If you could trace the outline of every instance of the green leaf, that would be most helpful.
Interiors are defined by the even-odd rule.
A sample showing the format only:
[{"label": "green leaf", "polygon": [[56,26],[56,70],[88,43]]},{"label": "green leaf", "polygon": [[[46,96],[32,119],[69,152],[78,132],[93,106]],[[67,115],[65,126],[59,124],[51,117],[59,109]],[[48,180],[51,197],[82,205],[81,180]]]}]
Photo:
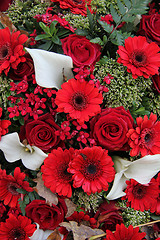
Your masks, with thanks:
[{"label": "green leaf", "polygon": [[39,49],[48,50],[49,52],[49,50],[52,46],[53,42],[52,44],[52,41],[47,41],[46,43],[42,44],[38,47]]},{"label": "green leaf", "polygon": [[103,40],[102,42],[101,38],[97,37],[95,38],[90,40],[90,42],[99,44],[100,45],[104,45]]},{"label": "green leaf", "polygon": [[22,198],[18,199],[20,208],[23,216],[25,216],[25,210],[26,206],[25,202],[20,199]]},{"label": "green leaf", "polygon": [[75,29],[75,34],[83,36],[85,36],[89,35],[89,32],[87,30],[77,29],[76,31]]},{"label": "green leaf", "polygon": [[45,40],[51,37],[49,34],[42,34],[35,37],[36,42],[37,41],[41,40]]},{"label": "green leaf", "polygon": [[50,32],[52,36],[55,32],[57,23],[59,22],[57,21],[53,21],[50,26]]},{"label": "green leaf", "polygon": [[62,44],[59,38],[57,37],[59,36],[54,35],[56,36],[52,36],[52,42],[58,45],[62,45]]},{"label": "green leaf", "polygon": [[51,29],[42,22],[39,22],[39,24],[43,31],[48,34],[51,35],[50,30]]},{"label": "green leaf", "polygon": [[88,7],[87,8],[87,16],[89,20],[89,24],[91,32],[92,31],[94,31],[95,23],[94,19],[94,15],[92,14],[91,13]]},{"label": "green leaf", "polygon": [[20,189],[16,189],[17,192],[22,194],[26,194],[28,192],[26,190],[22,189],[18,188]]},{"label": "green leaf", "polygon": [[23,201],[24,201],[26,205],[29,204],[29,200],[30,202],[29,197],[28,195],[25,195]]},{"label": "green leaf", "polygon": [[110,25],[105,22],[104,22],[100,20],[98,20],[99,23],[102,27],[107,33],[111,33],[113,30],[113,25],[110,26]]},{"label": "green leaf", "polygon": [[33,192],[29,192],[28,195],[29,199],[32,201],[36,199],[34,194],[34,190]]},{"label": "green leaf", "polygon": [[124,6],[120,0],[117,0],[117,4],[120,12],[123,16],[125,14],[127,10],[125,6],[125,4]]},{"label": "green leaf", "polygon": [[113,18],[113,19],[116,24],[119,23],[121,18],[116,11],[113,6],[113,4],[111,4],[110,7],[111,14]]},{"label": "green leaf", "polygon": [[133,1],[127,0],[123,0],[123,1],[128,9],[131,8],[131,2]]}]

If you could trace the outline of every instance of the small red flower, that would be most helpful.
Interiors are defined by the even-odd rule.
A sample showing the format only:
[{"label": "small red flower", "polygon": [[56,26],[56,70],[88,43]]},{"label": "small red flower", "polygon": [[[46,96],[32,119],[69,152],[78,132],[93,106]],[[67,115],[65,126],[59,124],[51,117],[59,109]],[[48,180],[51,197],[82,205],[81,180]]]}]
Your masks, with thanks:
[{"label": "small red flower", "polygon": [[148,120],[147,114],[146,116],[145,114],[144,119],[141,117],[139,117],[135,120],[137,121],[137,125],[136,129],[129,129],[127,136],[129,138],[128,143],[132,149],[131,148],[130,155],[132,156],[136,156],[140,154],[141,154],[142,157],[146,155],[152,155],[160,153],[160,121],[157,121],[157,116],[154,114],[152,112]]},{"label": "small red flower", "polygon": [[57,112],[62,112],[69,113],[70,117],[73,119],[77,119],[77,121],[81,124],[85,123],[83,122],[85,121],[89,121],[89,118],[95,115],[101,111],[100,105],[102,102],[103,98],[101,92],[100,94],[97,88],[85,81],[83,82],[73,79],[71,79],[67,82],[62,84],[62,89],[59,90],[56,95],[55,103],[56,103],[58,107]]},{"label": "small red flower", "polygon": [[160,66],[160,53],[158,53],[160,49],[156,43],[152,42],[153,43],[148,43],[145,37],[140,36],[138,36],[132,37],[128,37],[125,41],[125,46],[119,46],[119,48],[117,52],[120,56],[117,61],[125,66],[127,66],[127,71],[132,73],[132,77],[135,79],[139,76],[143,76],[146,78],[148,78],[153,75],[158,74],[158,70]]},{"label": "small red flower", "polygon": [[66,218],[68,222],[69,221],[74,221],[78,223],[78,224],[82,223],[83,225],[83,222],[87,222],[88,223],[87,226],[90,226],[92,228],[96,228],[96,220],[95,218],[91,218],[88,214],[83,211],[77,212],[76,210],[71,216]]},{"label": "small red flower", "polygon": [[4,70],[4,72],[7,76],[11,66],[15,70],[20,62],[25,62],[25,58],[24,56],[25,52],[23,49],[23,44],[27,41],[28,37],[24,34],[20,35],[20,31],[15,32],[11,33],[8,27],[4,29],[0,29],[0,75]]},{"label": "small red flower", "polygon": [[155,179],[153,178],[150,182],[150,183],[143,185],[137,182],[136,180],[132,179],[128,181],[126,181],[127,187],[125,191],[126,195],[123,197],[122,198],[123,200],[127,199],[127,206],[131,206],[133,209],[142,211],[146,210],[150,210],[151,212],[155,212],[157,203],[157,199],[159,195],[159,186]]},{"label": "small red flower", "polygon": [[18,205],[18,200],[21,196],[21,194],[17,192],[17,189],[23,189],[29,192],[33,191],[33,190],[30,186],[29,188],[29,183],[26,181],[24,181],[25,177],[25,173],[21,172],[19,167],[16,167],[14,171],[14,176],[6,174],[6,170],[4,170],[0,169],[0,200],[3,200],[5,205],[7,205],[11,207],[17,207]]},{"label": "small red flower", "polygon": [[29,237],[33,235],[34,231],[36,230],[36,226],[35,224],[31,224],[31,220],[24,216],[19,215],[18,217],[14,216],[15,215],[10,214],[8,219],[7,219],[5,223],[2,222],[0,225],[0,240],[16,240],[29,240]]},{"label": "small red flower", "polygon": [[103,240],[140,240],[144,239],[144,238],[146,234],[147,233],[140,233],[139,231],[139,227],[132,228],[134,227],[131,224],[127,229],[122,223],[121,225],[117,224],[116,227],[116,231],[113,233],[109,230],[106,231],[106,238]]},{"label": "small red flower", "polygon": [[108,183],[113,181],[115,175],[115,171],[113,167],[113,162],[110,156],[108,156],[108,151],[103,149],[100,147],[95,146],[91,148],[87,147],[81,150],[77,151],[76,155],[71,162],[70,162],[68,171],[73,174],[73,187],[78,188],[82,186],[83,190],[89,195],[92,193],[101,192],[102,190],[107,191],[108,189]]},{"label": "small red flower", "polygon": [[60,195],[70,197],[72,196],[72,187],[71,189],[72,174],[70,174],[67,170],[69,163],[71,160],[75,150],[71,149],[68,150],[66,148],[64,151],[60,148],[56,149],[58,150],[52,150],[51,153],[49,153],[48,157],[44,160],[44,164],[41,168],[42,174],[42,178],[44,182],[44,185],[48,188],[54,193],[56,192],[57,193]]}]

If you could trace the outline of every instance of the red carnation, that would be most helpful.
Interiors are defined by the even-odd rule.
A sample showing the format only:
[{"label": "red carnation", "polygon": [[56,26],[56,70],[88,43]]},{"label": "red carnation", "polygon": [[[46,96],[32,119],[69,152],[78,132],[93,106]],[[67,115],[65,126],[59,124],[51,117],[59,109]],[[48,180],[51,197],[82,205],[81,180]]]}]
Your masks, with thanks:
[{"label": "red carnation", "polygon": [[73,119],[78,119],[76,120],[83,125],[84,121],[89,121],[89,118],[95,115],[101,111],[100,104],[102,103],[103,99],[101,92],[100,94],[97,88],[90,84],[86,81],[81,82],[77,80],[73,79],[71,79],[67,82],[63,83],[60,90],[56,93],[56,97],[55,102],[58,106],[57,112],[62,112],[69,113],[70,117]]},{"label": "red carnation", "polygon": [[108,151],[103,149],[100,147],[95,146],[91,148],[87,147],[81,150],[77,151],[76,155],[71,162],[70,162],[68,171],[73,174],[73,187],[78,188],[82,186],[83,190],[89,195],[92,193],[101,192],[102,190],[107,191],[108,189],[108,183],[114,181],[115,171],[113,167],[113,162],[110,156],[108,156]]},{"label": "red carnation", "polygon": [[153,75],[158,74],[158,70],[160,66],[160,53],[158,53],[160,49],[156,43],[152,42],[153,43],[148,43],[145,37],[140,36],[138,36],[132,37],[128,37],[125,41],[125,46],[119,46],[119,48],[117,52],[120,56],[117,61],[125,66],[127,66],[127,71],[132,73],[132,77],[135,79],[139,76],[143,76],[146,78],[148,78]]},{"label": "red carnation", "polygon": [[139,231],[139,227],[132,228],[134,227],[131,224],[127,229],[122,223],[121,225],[117,224],[116,227],[116,231],[114,233],[109,230],[106,231],[106,238],[103,240],[140,240],[144,239],[144,238],[146,234],[147,233],[140,233]]},{"label": "red carnation", "polygon": [[11,33],[8,27],[4,29],[0,29],[0,43],[1,41],[0,50],[0,74],[4,71],[5,74],[7,75],[10,69],[11,68],[16,69],[19,63],[25,61],[25,57],[24,56],[25,52],[23,49],[23,44],[27,41],[28,37],[24,34],[22,34],[21,36],[20,31],[14,32],[14,31]]},{"label": "red carnation", "polygon": [[21,172],[19,167],[16,167],[14,171],[14,176],[11,175],[7,175],[5,170],[0,169],[0,200],[3,200],[5,205],[7,205],[11,207],[17,207],[18,205],[18,200],[21,196],[22,195],[15,190],[19,189],[23,189],[29,192],[33,191],[33,190],[30,186],[29,188],[29,183],[26,181],[24,181],[25,177],[25,173]]},{"label": "red carnation", "polygon": [[155,212],[157,203],[157,199],[159,195],[159,185],[154,178],[148,184],[144,185],[143,185],[139,183],[135,180],[133,179],[126,181],[127,187],[125,191],[126,195],[123,197],[122,198],[123,200],[127,199],[127,206],[131,206],[133,209],[142,211],[146,210],[150,210],[151,212]]},{"label": "red carnation", "polygon": [[152,155],[160,153],[160,121],[157,121],[157,116],[154,114],[152,112],[148,120],[147,114],[146,116],[145,114],[144,119],[141,117],[139,117],[135,120],[137,121],[137,125],[136,129],[130,129],[127,134],[128,139],[129,138],[128,142],[131,148],[130,155],[132,156],[136,156],[140,154],[140,152],[142,157],[146,155]]},{"label": "red carnation", "polygon": [[72,159],[73,153],[74,155],[74,150],[72,149],[68,149],[70,150],[65,149],[64,151],[60,148],[56,149],[58,150],[52,150],[52,151],[44,161],[44,164],[41,168],[42,174],[42,178],[44,182],[44,185],[48,188],[54,193],[56,192],[57,193],[64,196],[71,197],[72,195],[71,180],[72,182],[72,174],[70,174],[67,170],[69,163]]},{"label": "red carnation", "polygon": [[16,240],[29,240],[29,237],[33,235],[34,231],[36,230],[36,226],[35,224],[31,224],[31,220],[24,216],[19,215],[18,217],[14,216],[15,215],[10,214],[8,219],[7,219],[5,223],[2,222],[0,225],[0,240]]}]

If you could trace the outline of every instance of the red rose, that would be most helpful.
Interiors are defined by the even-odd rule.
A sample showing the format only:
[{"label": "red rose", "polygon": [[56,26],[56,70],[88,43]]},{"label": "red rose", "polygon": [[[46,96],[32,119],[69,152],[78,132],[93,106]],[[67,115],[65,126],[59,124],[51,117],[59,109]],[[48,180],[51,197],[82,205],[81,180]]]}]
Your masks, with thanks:
[{"label": "red rose", "polygon": [[157,74],[153,76],[152,77],[152,81],[155,88],[160,95],[160,71],[158,76],[158,74]]},{"label": "red rose", "polygon": [[37,120],[31,120],[27,121],[23,127],[21,128],[20,135],[21,140],[23,140],[26,138],[29,144],[32,145],[39,147],[42,151],[46,152],[50,152],[53,149],[57,147],[60,142],[60,137],[55,134],[55,130],[56,131],[61,128],[56,124],[54,119],[52,115],[50,113],[46,113],[38,118]]},{"label": "red rose", "polygon": [[32,81],[33,79],[32,75],[35,73],[34,68],[33,60],[32,59],[29,54],[25,54],[24,56],[26,59],[26,61],[25,62],[21,62],[17,67],[17,69],[13,69],[12,67],[12,69],[9,76],[12,80],[16,81],[20,81],[24,79],[24,76],[27,76],[27,81]]},{"label": "red rose", "polygon": [[59,198],[59,200],[58,205],[51,204],[53,205],[51,206],[50,207],[46,202],[45,200],[33,200],[30,204],[29,203],[25,209],[27,217],[31,219],[40,225],[40,229],[47,230],[54,230],[59,224],[59,223],[63,222],[65,216],[67,212],[67,208],[64,199]]},{"label": "red rose", "polygon": [[61,40],[64,53],[65,54],[71,57],[75,66],[77,67],[86,66],[90,66],[95,64],[100,58],[101,52],[100,53],[101,48],[100,45],[96,44],[90,42],[86,37],[73,34],[74,35],[69,35],[69,36]]},{"label": "red rose", "polygon": [[153,41],[157,43],[159,46],[160,44],[160,14],[156,13],[155,14],[147,15],[142,15],[142,17],[140,23],[140,29],[138,33],[141,35],[141,34],[146,36],[149,40],[149,41]]},{"label": "red rose", "polygon": [[121,224],[123,221],[123,219],[121,215],[122,211],[122,209],[120,207],[116,206],[116,201],[110,201],[109,203],[106,201],[104,201],[99,207],[99,208],[96,213],[94,217],[96,220],[97,218],[97,229],[102,223],[101,229],[105,231],[107,230],[114,231],[116,230],[116,224]]},{"label": "red rose", "polygon": [[94,118],[90,121],[91,133],[92,137],[94,138],[97,144],[108,150],[115,151],[125,151],[129,150],[128,141],[128,139],[126,135],[129,129],[133,127],[134,120],[133,119],[128,109],[127,112],[122,105],[121,107],[113,108],[109,108],[104,110]]},{"label": "red rose", "polygon": [[0,11],[2,11],[2,12],[7,10],[10,4],[12,4],[13,0],[2,0],[4,1],[0,1]]}]

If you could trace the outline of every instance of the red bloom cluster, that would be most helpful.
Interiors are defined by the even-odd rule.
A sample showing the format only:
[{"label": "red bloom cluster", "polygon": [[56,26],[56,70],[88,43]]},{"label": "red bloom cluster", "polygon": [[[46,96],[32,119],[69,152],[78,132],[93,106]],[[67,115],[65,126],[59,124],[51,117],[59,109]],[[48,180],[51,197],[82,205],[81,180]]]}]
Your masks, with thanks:
[{"label": "red bloom cluster", "polygon": [[7,175],[5,170],[0,169],[0,200],[3,200],[5,205],[7,205],[11,207],[17,207],[18,205],[18,200],[21,196],[22,195],[15,190],[19,189],[23,189],[29,192],[33,191],[34,190],[30,187],[28,182],[23,180],[25,179],[25,173],[21,172],[19,167],[16,167],[14,171],[14,176],[10,175]]},{"label": "red bloom cluster", "polygon": [[25,62],[25,58],[24,56],[25,52],[23,49],[23,44],[27,41],[28,37],[27,36],[23,34],[21,36],[20,31],[19,31],[11,33],[8,27],[4,29],[0,29],[0,74],[4,71],[5,74],[7,75],[10,69],[11,68],[16,69],[19,63],[21,62]]},{"label": "red bloom cluster", "polygon": [[[0,139],[1,141],[1,136],[6,134],[7,132],[8,134],[8,128],[11,124],[12,123],[8,120],[2,120],[0,119]],[[2,108],[0,108],[0,118],[2,116]]]},{"label": "red bloom cluster", "polygon": [[141,117],[136,118],[137,126],[135,129],[130,129],[127,134],[128,139],[129,138],[128,142],[131,148],[130,155],[133,156],[138,156],[140,153],[143,158],[143,156],[151,154],[151,155],[160,153],[160,121],[157,121],[157,116],[154,114],[152,112],[148,120],[147,114],[146,116],[145,114],[144,119]]}]

